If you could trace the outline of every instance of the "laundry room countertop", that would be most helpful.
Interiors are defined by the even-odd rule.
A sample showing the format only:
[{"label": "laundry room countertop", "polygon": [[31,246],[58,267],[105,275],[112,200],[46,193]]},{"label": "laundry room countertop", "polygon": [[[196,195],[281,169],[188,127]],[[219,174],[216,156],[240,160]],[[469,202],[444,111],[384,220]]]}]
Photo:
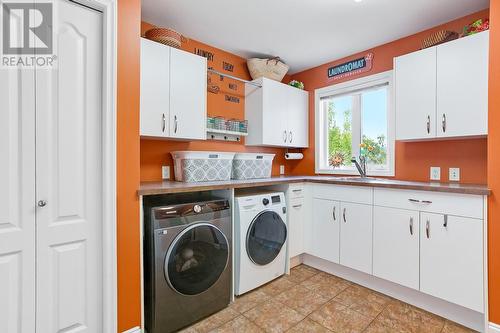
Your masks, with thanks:
[{"label": "laundry room countertop", "polygon": [[374,178],[319,176],[282,176],[263,179],[237,180],[209,182],[188,183],[184,182],[169,181],[149,182],[142,182],[138,190],[138,195],[152,195],[174,193],[196,192],[203,191],[237,188],[247,188],[305,182],[342,185],[375,187],[401,189],[429,191],[467,194],[480,195],[489,195],[491,192],[486,185],[431,182],[421,182],[405,181],[381,178]]}]

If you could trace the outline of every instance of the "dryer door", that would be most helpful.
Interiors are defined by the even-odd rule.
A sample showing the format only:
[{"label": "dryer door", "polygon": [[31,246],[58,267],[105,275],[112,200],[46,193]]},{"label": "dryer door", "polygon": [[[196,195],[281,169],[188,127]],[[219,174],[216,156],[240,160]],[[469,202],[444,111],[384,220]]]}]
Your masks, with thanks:
[{"label": "dryer door", "polygon": [[219,280],[227,265],[229,258],[229,242],[225,235],[214,225],[207,223],[196,223],[186,228],[175,238],[166,254],[164,268],[165,278],[172,289],[183,295],[194,295],[199,294],[207,290]]},{"label": "dryer door", "polygon": [[250,259],[257,265],[266,265],[272,262],[277,257],[286,241],[287,235],[287,229],[286,224],[282,219],[279,214],[273,211],[264,211],[255,217],[247,231],[246,244],[247,253]]}]

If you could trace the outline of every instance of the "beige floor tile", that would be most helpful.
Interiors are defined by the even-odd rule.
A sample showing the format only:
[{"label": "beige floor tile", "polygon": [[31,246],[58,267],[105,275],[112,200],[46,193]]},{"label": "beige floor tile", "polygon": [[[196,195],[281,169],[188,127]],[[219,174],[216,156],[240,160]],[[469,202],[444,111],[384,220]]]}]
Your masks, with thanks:
[{"label": "beige floor tile", "polygon": [[210,331],[228,322],[237,317],[239,313],[229,307],[205,319],[194,325],[194,330],[199,333],[205,333]]},{"label": "beige floor tile", "polygon": [[288,290],[296,284],[292,282],[286,276],[282,276],[282,277],[276,279],[267,284],[260,288],[259,289],[268,295],[273,297],[287,290]]},{"label": "beige floor tile", "polygon": [[295,267],[290,270],[290,274],[288,277],[289,280],[295,283],[299,283],[316,275],[320,273],[320,271],[308,266],[304,265],[300,265]]},{"label": "beige floor tile", "polygon": [[305,316],[279,302],[273,300],[269,300],[264,303],[259,305],[245,313],[244,316],[262,328],[267,332],[276,333],[284,332],[299,323]]},{"label": "beige floor tile", "polygon": [[331,331],[314,321],[308,318],[306,318],[303,320],[297,325],[288,331],[286,332],[289,333],[331,333]]},{"label": "beige floor tile", "polygon": [[449,321],[445,321],[444,327],[442,331],[442,333],[472,333],[477,331],[475,331],[455,323]]},{"label": "beige floor tile", "polygon": [[211,333],[263,333],[264,331],[256,325],[243,316],[240,316],[226,323],[220,327],[210,332]]},{"label": "beige floor tile", "polygon": [[388,327],[380,323],[381,322],[373,321],[363,333],[399,333],[399,331],[395,329],[391,328]]},{"label": "beige floor tile", "polygon": [[271,296],[258,289],[235,298],[235,300],[230,306],[231,308],[240,313],[243,313],[253,308],[259,304],[270,299]]},{"label": "beige floor tile", "polygon": [[384,309],[391,300],[391,298],[364,287],[357,285],[351,285],[335,297],[334,300],[342,304],[347,306],[351,309],[369,317],[373,319]]},{"label": "beige floor tile", "polygon": [[322,295],[329,298],[333,298],[352,284],[347,281],[342,279],[325,273],[320,273],[300,283],[301,285]]},{"label": "beige floor tile", "polygon": [[300,313],[306,316],[324,304],[329,301],[330,298],[317,293],[301,285],[296,285],[285,292],[282,293],[275,298],[278,301],[286,305]]},{"label": "beige floor tile", "polygon": [[372,319],[350,309],[344,305],[334,301],[330,301],[318,310],[312,313],[309,317],[310,318],[323,326],[337,333],[353,333],[362,332],[372,321]]},{"label": "beige floor tile", "polygon": [[374,320],[377,322],[403,333],[407,332],[410,333],[439,333],[443,329],[444,323],[444,319],[412,306],[399,301],[391,301],[378,317]]}]

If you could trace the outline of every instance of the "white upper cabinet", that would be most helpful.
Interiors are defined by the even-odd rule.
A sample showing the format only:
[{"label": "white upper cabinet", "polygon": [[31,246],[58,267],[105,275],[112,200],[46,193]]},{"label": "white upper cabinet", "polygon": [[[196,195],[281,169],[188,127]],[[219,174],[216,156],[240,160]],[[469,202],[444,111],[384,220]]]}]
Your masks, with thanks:
[{"label": "white upper cabinet", "polygon": [[261,88],[250,85],[246,86],[245,107],[245,114],[248,121],[249,134],[246,139],[246,145],[254,145],[285,147],[308,147],[308,92],[290,86],[270,79],[262,78],[254,82],[261,84]]},{"label": "white upper cabinet", "polygon": [[197,139],[201,140],[206,138],[206,112],[207,98],[206,94],[207,70],[206,59],[202,57],[157,43],[143,38],[141,42],[141,109],[140,132],[141,136],[192,140]]},{"label": "white upper cabinet", "polygon": [[420,212],[421,221],[420,242],[421,249],[420,256],[420,291],[482,313],[485,311],[483,293],[483,220],[440,214],[426,213]]},{"label": "white upper cabinet", "polygon": [[147,39],[141,39],[141,58],[140,117],[140,134],[144,136],[164,137],[168,136],[167,119],[169,115],[170,91],[170,48],[163,45]]},{"label": "white upper cabinet", "polygon": [[405,140],[419,138],[430,138],[435,137],[436,121],[436,48],[431,48],[412,53],[394,59],[395,86],[396,124],[397,140]]},{"label": "white upper cabinet", "polygon": [[480,135],[487,135],[488,117],[488,54],[489,32],[488,31],[447,43],[437,47],[437,137],[454,137]]},{"label": "white upper cabinet", "polygon": [[433,139],[443,137],[453,137],[482,136],[487,135],[488,89],[488,48],[489,34],[487,31],[402,56],[394,59],[395,79],[396,135],[397,140],[412,140]]}]

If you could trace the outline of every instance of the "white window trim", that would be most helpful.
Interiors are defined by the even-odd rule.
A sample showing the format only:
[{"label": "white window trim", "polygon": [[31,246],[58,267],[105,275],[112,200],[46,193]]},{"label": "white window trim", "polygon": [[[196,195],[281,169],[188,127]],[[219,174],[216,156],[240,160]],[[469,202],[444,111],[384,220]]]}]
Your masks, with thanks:
[{"label": "white window trim", "polygon": [[387,83],[388,87],[387,134],[387,146],[388,170],[366,170],[369,176],[395,176],[395,125],[394,95],[393,76],[393,70],[333,85],[315,90],[315,174],[322,174],[359,175],[356,169],[326,169],[321,167],[321,163],[325,151],[324,147],[324,143],[322,139],[326,130],[326,121],[322,122],[321,98],[345,93]]}]

